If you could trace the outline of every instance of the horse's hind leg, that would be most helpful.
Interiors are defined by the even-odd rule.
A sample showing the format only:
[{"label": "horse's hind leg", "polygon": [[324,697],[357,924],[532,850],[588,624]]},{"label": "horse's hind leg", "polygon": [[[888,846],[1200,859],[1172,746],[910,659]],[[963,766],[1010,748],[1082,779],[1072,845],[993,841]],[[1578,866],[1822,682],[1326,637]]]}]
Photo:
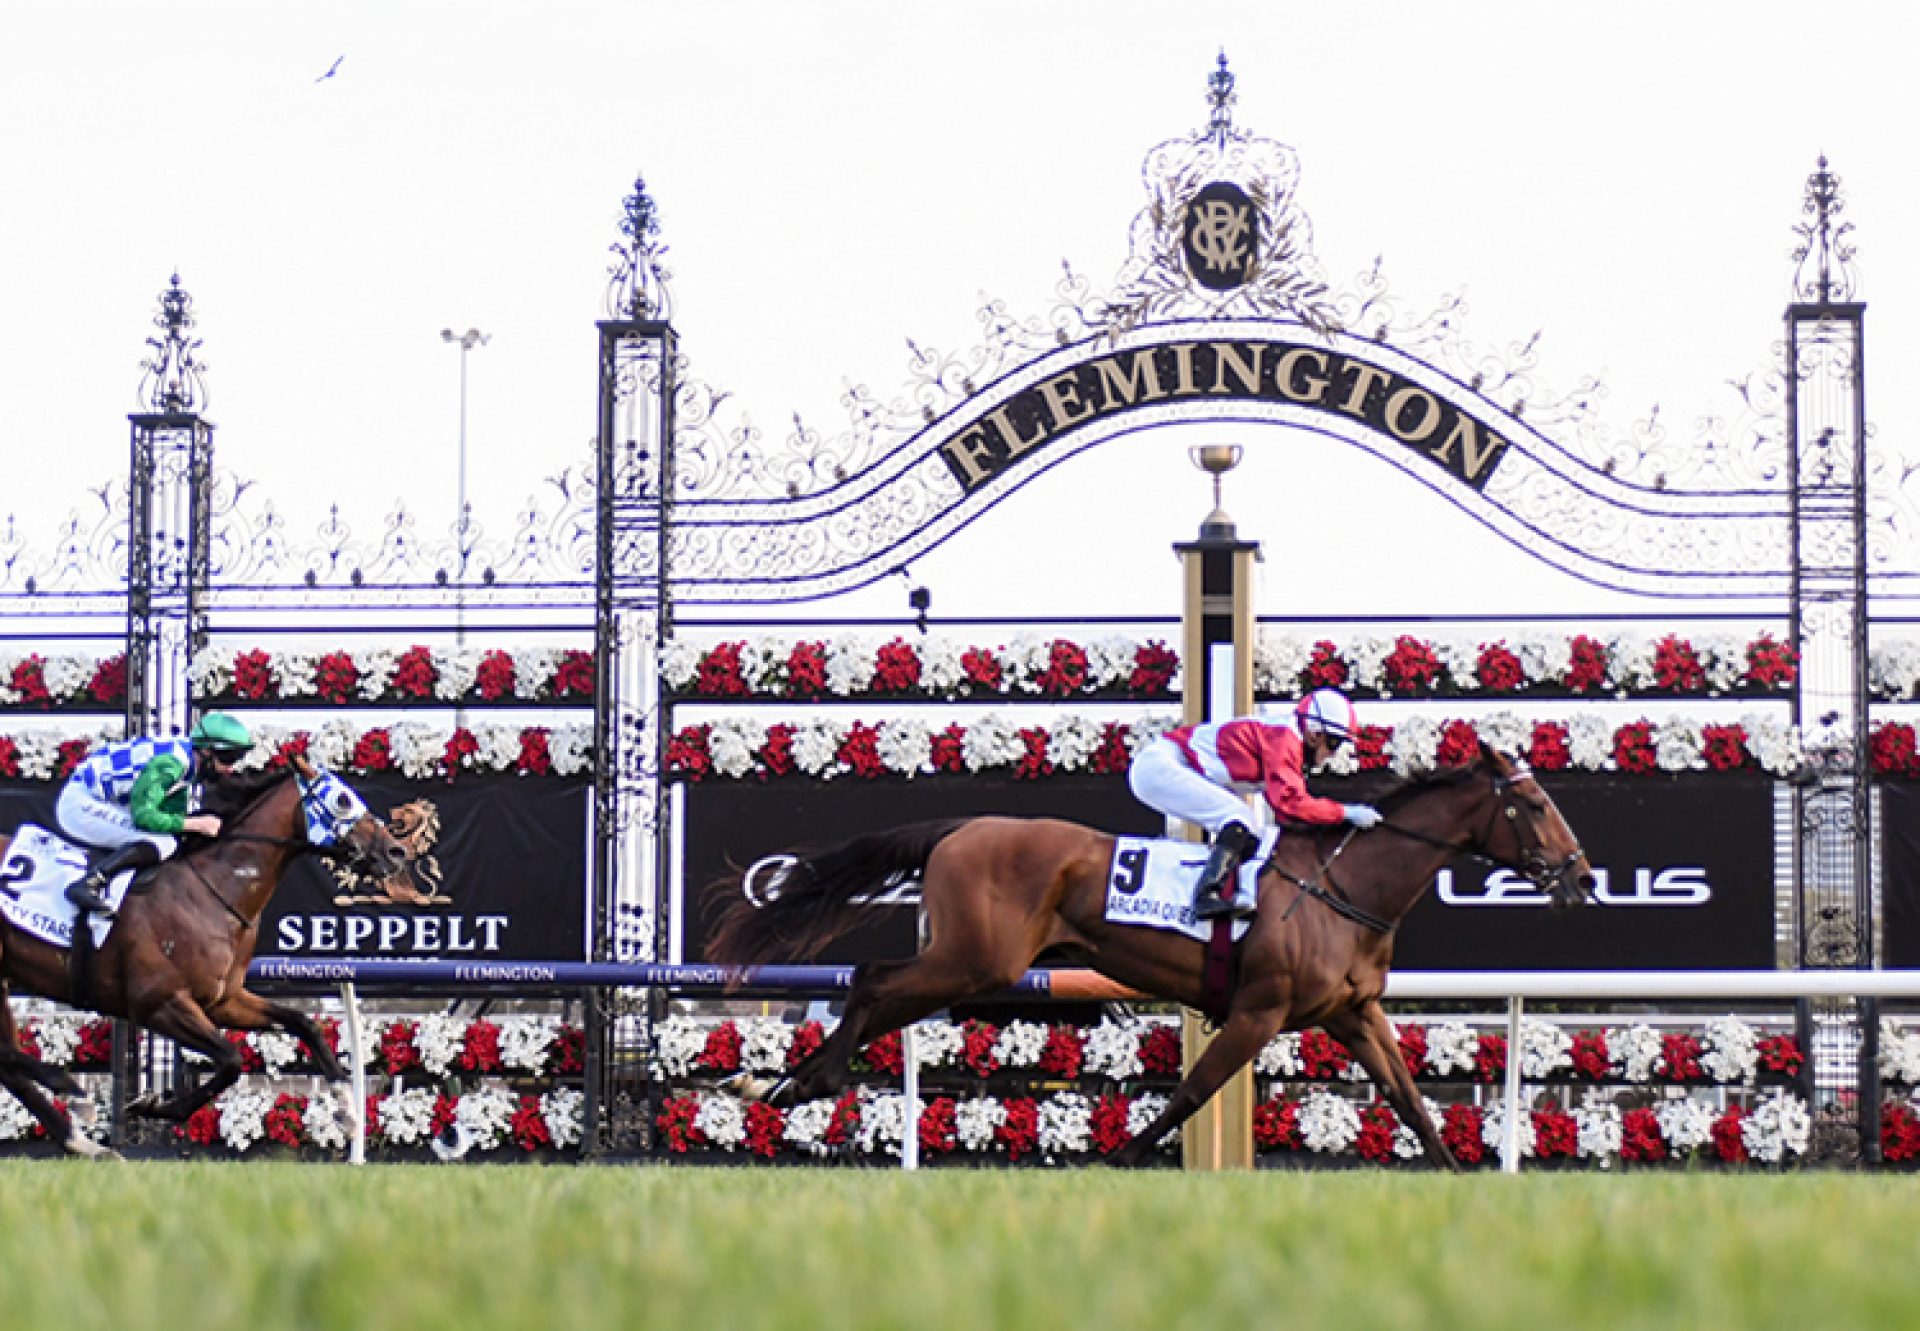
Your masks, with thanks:
[{"label": "horse's hind leg", "polygon": [[1456,1171],[1461,1168],[1442,1140],[1402,1054],[1394,1028],[1376,999],[1354,1009],[1330,1018],[1323,1024],[1328,1033],[1346,1045],[1367,1071],[1403,1123],[1415,1129],[1432,1163]]},{"label": "horse's hind leg", "polygon": [[0,1085],[15,1096],[46,1132],[48,1137],[70,1154],[86,1157],[111,1156],[115,1153],[88,1138],[42,1090],[42,1085],[56,1093],[75,1097],[85,1093],[69,1074],[18,1049],[18,1032],[4,984],[0,986]]},{"label": "horse's hind leg", "polygon": [[1139,1164],[1155,1146],[1202,1107],[1238,1070],[1252,1060],[1285,1023],[1285,1009],[1275,1008],[1256,1011],[1236,1010],[1176,1088],[1166,1106],[1154,1121],[1114,1156],[1114,1165],[1127,1168]]},{"label": "horse's hind leg", "polygon": [[75,1097],[86,1094],[80,1084],[66,1071],[27,1053],[19,1047],[18,1030],[11,1008],[10,994],[5,983],[0,981],[0,1064],[17,1070],[56,1095]]},{"label": "horse's hind leg", "polygon": [[214,1064],[214,1073],[205,1083],[168,1101],[151,1092],[128,1105],[128,1115],[182,1122],[237,1081],[242,1071],[242,1058],[201,1010],[185,993],[177,993],[140,1020],[139,1024],[209,1058]]},{"label": "horse's hind leg", "polygon": [[219,1026],[230,1029],[259,1030],[277,1027],[305,1042],[312,1055],[314,1063],[324,1077],[332,1081],[344,1080],[348,1073],[328,1044],[316,1022],[299,1010],[271,1002],[241,988],[207,1011],[208,1017]]}]

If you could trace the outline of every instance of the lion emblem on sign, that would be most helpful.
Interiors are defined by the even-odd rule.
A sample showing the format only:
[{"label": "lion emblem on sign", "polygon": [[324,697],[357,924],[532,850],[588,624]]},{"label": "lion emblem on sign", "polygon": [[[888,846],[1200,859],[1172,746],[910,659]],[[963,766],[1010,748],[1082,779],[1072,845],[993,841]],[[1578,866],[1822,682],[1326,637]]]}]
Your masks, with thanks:
[{"label": "lion emblem on sign", "polygon": [[444,891],[443,870],[432,853],[441,832],[441,818],[432,800],[420,799],[391,808],[385,819],[389,831],[412,855],[411,865],[385,877],[364,874],[337,862],[331,868],[336,885],[335,906],[391,905],[432,906],[451,900]]}]

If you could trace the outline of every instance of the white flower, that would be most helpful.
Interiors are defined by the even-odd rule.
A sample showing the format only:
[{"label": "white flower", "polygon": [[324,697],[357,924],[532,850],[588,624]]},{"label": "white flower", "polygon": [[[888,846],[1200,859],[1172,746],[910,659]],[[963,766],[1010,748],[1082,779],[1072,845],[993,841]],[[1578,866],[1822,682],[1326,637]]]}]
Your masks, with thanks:
[{"label": "white flower", "polygon": [[1470,1072],[1475,1068],[1478,1050],[1478,1038],[1476,1033],[1463,1022],[1442,1022],[1428,1026],[1426,1060],[1435,1075],[1443,1076]]},{"label": "white flower", "polygon": [[909,777],[932,772],[932,731],[925,722],[910,718],[895,718],[881,722],[875,747],[880,760],[888,771]]},{"label": "white flower", "polygon": [[741,1066],[744,1071],[770,1073],[784,1072],[794,1030],[780,1019],[772,1017],[749,1017],[738,1020],[736,1025],[741,1037]]},{"label": "white flower", "polygon": [[54,776],[58,767],[58,739],[51,732],[37,730],[19,733],[16,737],[16,757],[23,777],[32,780],[48,780]]},{"label": "white flower", "polygon": [[[1883,1018],[1880,1025],[1879,1052],[1880,1075],[1885,1080],[1907,1085],[1920,1084],[1920,1031],[1902,1027],[1891,1019]],[[49,1055],[49,1061],[63,1061],[54,1059]],[[43,1039],[43,1052],[46,1047]]]},{"label": "white flower", "polygon": [[298,1061],[300,1040],[289,1033],[274,1031],[261,1031],[249,1034],[248,1040],[262,1059],[266,1075],[273,1077],[281,1076]]},{"label": "white flower", "polygon": [[273,653],[271,660],[271,667],[280,695],[285,698],[311,697],[317,693],[316,658],[304,653]]},{"label": "white flower", "polygon": [[318,731],[311,735],[308,752],[309,760],[316,765],[329,770],[339,770],[347,766],[358,740],[358,730],[352,721],[336,717],[325,722]]},{"label": "white flower", "polygon": [[703,1133],[711,1144],[727,1150],[734,1150],[744,1142],[746,1133],[745,1110],[741,1101],[732,1095],[708,1095],[700,1097],[693,1125]]},{"label": "white flower", "polygon": [[449,737],[419,722],[401,721],[389,727],[390,751],[395,766],[408,777],[414,780],[430,779],[440,774],[444,757],[445,746]]},{"label": "white flower", "polygon": [[933,1068],[958,1065],[964,1052],[965,1044],[964,1030],[950,1021],[925,1021],[913,1028],[915,1059],[921,1068]]},{"label": "white flower", "polygon": [[347,1097],[350,1093],[343,1090],[337,1094],[318,1094],[309,1098],[303,1114],[303,1126],[306,1138],[314,1145],[329,1150],[339,1150],[347,1147],[352,1126],[351,1106]]},{"label": "white flower", "polygon": [[401,653],[394,648],[373,648],[355,660],[361,672],[358,688],[362,697],[369,700],[377,700],[388,691]]},{"label": "white flower", "polygon": [[841,727],[831,718],[813,717],[794,728],[791,750],[796,767],[806,775],[817,777],[831,777],[837,770],[837,753],[842,737]]},{"label": "white flower", "polygon": [[1577,1149],[1580,1156],[1607,1162],[1619,1152],[1622,1141],[1622,1119],[1618,1107],[1609,1103],[1582,1105],[1574,1112],[1577,1128]]},{"label": "white flower", "polygon": [[[1131,1137],[1138,1137],[1151,1126],[1168,1104],[1169,1096],[1156,1093],[1142,1093],[1134,1098],[1129,1105],[1127,1128]],[[1170,1150],[1180,1137],[1180,1130],[1176,1129],[1156,1145],[1157,1150]]]},{"label": "white flower", "polygon": [[1256,691],[1268,694],[1289,695],[1298,689],[1300,675],[1311,659],[1312,645],[1304,638],[1262,629],[1257,642],[1254,671]]},{"label": "white flower", "polygon": [[1509,755],[1526,755],[1530,749],[1533,732],[1533,723],[1511,711],[1500,710],[1489,713],[1475,722],[1476,731],[1481,739],[1497,751]]},{"label": "white flower", "polygon": [[1148,745],[1181,726],[1182,722],[1178,717],[1165,713],[1143,715],[1134,720],[1128,734],[1128,743],[1130,754],[1136,756]]},{"label": "white flower", "polygon": [[[1482,1142],[1495,1152],[1504,1152],[1506,1124],[1505,1100],[1503,1096],[1486,1107],[1483,1117]],[[1537,1129],[1530,1109],[1523,1104],[1516,1125],[1516,1137],[1521,1158],[1533,1158],[1537,1152]]]},{"label": "white flower", "polygon": [[1649,688],[1655,684],[1654,667],[1655,652],[1653,643],[1642,634],[1635,632],[1624,632],[1609,639],[1608,683],[1617,691]]},{"label": "white flower", "polygon": [[194,694],[204,696],[217,696],[226,692],[232,684],[234,662],[238,652],[228,648],[207,647],[194,654],[189,663],[188,675]]},{"label": "white flower", "polygon": [[434,690],[435,696],[444,701],[453,701],[462,698],[473,688],[483,654],[480,649],[472,647],[455,647],[433,652],[437,674]]},{"label": "white flower", "polygon": [[1663,1051],[1660,1034],[1643,1023],[1627,1028],[1607,1028],[1605,1035],[1612,1070],[1628,1082],[1641,1083],[1650,1080]]},{"label": "white flower", "polygon": [[[522,647],[510,651],[514,666],[514,690],[516,698],[532,700],[551,692],[552,681],[557,672],[562,656],[560,650],[550,647]],[[698,652],[689,646],[683,647],[677,640],[668,643],[662,658],[662,673],[668,674],[667,660],[672,659],[672,674],[668,681],[671,688],[683,689],[692,683],[697,674]],[[684,679],[679,678],[683,655],[686,659]]]},{"label": "white flower", "polygon": [[56,1066],[71,1067],[84,1022],[76,1013],[52,1012],[37,1019],[32,1026],[43,1061]]},{"label": "white flower", "polygon": [[1258,1074],[1270,1077],[1291,1079],[1299,1075],[1304,1067],[1300,1057],[1300,1038],[1298,1032],[1282,1032],[1271,1039],[1256,1056],[1255,1069]]},{"label": "white flower", "polygon": [[1782,1090],[1778,1090],[1761,1101],[1741,1123],[1743,1142],[1751,1158],[1768,1163],[1779,1163],[1788,1155],[1804,1155],[1808,1147],[1811,1127],[1810,1115],[1801,1101]]},{"label": "white flower", "polygon": [[685,1077],[691,1072],[694,1062],[704,1050],[707,1036],[705,1028],[685,1014],[675,1014],[655,1027],[654,1062],[655,1076],[673,1079]]},{"label": "white flower", "polygon": [[416,1087],[386,1096],[379,1103],[380,1132],[388,1142],[403,1146],[424,1143],[429,1137],[437,1095],[431,1087]]},{"label": "white flower", "polygon": [[1103,728],[1100,722],[1083,716],[1066,716],[1056,718],[1049,738],[1047,757],[1062,771],[1076,771],[1085,768],[1100,746]]},{"label": "white flower", "polygon": [[966,728],[963,736],[962,753],[969,771],[976,772],[987,769],[1014,765],[1025,753],[1025,745],[1019,734],[1022,727],[1016,720],[1003,714],[993,713],[980,718]]},{"label": "white flower", "polygon": [[1708,688],[1713,695],[1721,695],[1738,686],[1746,674],[1748,667],[1746,656],[1747,641],[1735,635],[1717,632],[1695,640],[1696,653],[1703,667]]},{"label": "white flower", "polygon": [[794,643],[759,640],[748,644],[743,648],[740,658],[742,678],[751,690],[757,693],[774,691],[783,679]]},{"label": "white flower", "polygon": [[1349,1100],[1324,1090],[1314,1090],[1300,1104],[1298,1123],[1303,1143],[1314,1152],[1330,1154],[1346,1151],[1358,1137],[1360,1129],[1360,1115]]},{"label": "white flower", "polygon": [[1409,716],[1396,725],[1388,745],[1393,771],[1402,778],[1432,771],[1435,765],[1441,730],[1439,723],[1427,716]]},{"label": "white flower", "polygon": [[25,1139],[37,1125],[37,1121],[16,1098],[9,1094],[0,1097],[0,1140],[13,1141]]},{"label": "white flower", "polygon": [[1529,682],[1558,683],[1565,678],[1571,663],[1571,639],[1565,635],[1530,634],[1511,645]]},{"label": "white flower", "polygon": [[499,1046],[502,1065],[509,1070],[538,1075],[545,1070],[548,1051],[557,1035],[559,1023],[552,1018],[523,1015],[507,1015],[497,1021],[500,1033]]},{"label": "white flower", "polygon": [[1564,1029],[1553,1023],[1523,1018],[1521,1030],[1522,1055],[1521,1068],[1524,1077],[1537,1080],[1572,1067],[1571,1050],[1573,1041]]},{"label": "white flower", "polygon": [[1394,648],[1392,640],[1367,634],[1355,640],[1343,654],[1353,673],[1352,683],[1360,688],[1383,692],[1386,681],[1384,665]]},{"label": "white flower", "polygon": [[1667,1144],[1675,1154],[1689,1154],[1709,1142],[1714,1115],[1705,1103],[1685,1096],[1662,1101],[1655,1109],[1655,1116]]},{"label": "white flower", "polygon": [[1479,654],[1478,645],[1470,641],[1457,638],[1434,639],[1430,644],[1437,659],[1448,676],[1460,686],[1466,688],[1478,688],[1478,681],[1475,673]]},{"label": "white flower", "polygon": [[1920,692],[1920,639],[1903,639],[1897,641],[1874,644],[1869,653],[1869,687],[1874,697],[1891,700],[1907,700]]},{"label": "white flower", "polygon": [[985,1151],[993,1145],[995,1130],[1005,1122],[1006,1112],[1003,1103],[989,1098],[977,1098],[959,1102],[956,1106],[955,1115],[956,1140],[962,1149],[976,1153]]},{"label": "white flower", "polygon": [[817,1099],[797,1106],[788,1114],[785,1136],[789,1144],[817,1154],[825,1150],[825,1134],[831,1123],[835,1108],[835,1102],[827,1099]]},{"label": "white flower", "polygon": [[1701,723],[1691,718],[1670,718],[1654,728],[1654,743],[1656,763],[1661,771],[1676,772],[1705,768],[1704,739]]},{"label": "white flower", "polygon": [[1752,1027],[1732,1016],[1708,1022],[1704,1036],[1703,1070],[1716,1081],[1727,1083],[1745,1082],[1753,1077],[1758,1067],[1757,1034]]},{"label": "white flower", "polygon": [[897,1091],[862,1097],[859,1127],[854,1135],[856,1149],[866,1153],[899,1156],[905,1135],[907,1112],[907,1098]]},{"label": "white flower", "polygon": [[842,636],[834,639],[826,647],[826,683],[830,692],[840,697],[868,692],[870,688],[875,668],[875,652],[870,644],[858,638]]},{"label": "white flower", "polygon": [[584,1095],[578,1090],[568,1087],[557,1087],[540,1097],[541,1112],[555,1148],[566,1148],[576,1145],[582,1140],[584,1123]]},{"label": "white flower", "polygon": [[274,1098],[269,1092],[242,1081],[223,1093],[217,1102],[220,1110],[219,1130],[222,1141],[236,1152],[244,1152],[265,1137],[265,1116],[273,1106]]},{"label": "white flower", "polygon": [[1047,1041],[1048,1029],[1045,1025],[1017,1020],[1000,1029],[993,1048],[993,1054],[1003,1068],[1035,1067]]},{"label": "white flower", "polygon": [[513,1115],[518,1106],[517,1097],[505,1086],[497,1082],[487,1082],[474,1091],[460,1097],[455,1108],[455,1124],[470,1140],[474,1148],[482,1150],[496,1149],[508,1139]]},{"label": "white flower", "polygon": [[426,1072],[435,1077],[445,1077],[462,1051],[466,1024],[463,1020],[444,1014],[431,1014],[421,1018],[416,1027],[414,1043]]},{"label": "white flower", "polygon": [[1039,1103],[1037,1119],[1037,1140],[1040,1151],[1050,1157],[1087,1152],[1091,1147],[1091,1104],[1085,1096],[1071,1091],[1052,1095]]},{"label": "white flower", "polygon": [[1146,1024],[1136,1018],[1121,1024],[1103,1016],[1101,1023],[1086,1034],[1083,1067],[1088,1075],[1109,1077],[1115,1080],[1123,1080],[1139,1076],[1144,1071],[1138,1052]]},{"label": "white flower", "polygon": [[1007,692],[1021,691],[1030,693],[1039,692],[1038,676],[1045,672],[1050,665],[1052,640],[1022,633],[1009,644],[1001,658],[1006,669],[1004,684]]},{"label": "white flower", "polygon": [[709,750],[717,773],[730,778],[744,777],[755,769],[757,751],[765,744],[766,732],[764,724],[756,718],[736,713],[731,713],[714,720],[709,735]]},{"label": "white flower", "polygon": [[1120,688],[1129,685],[1140,644],[1132,639],[1117,635],[1103,635],[1084,644],[1088,662],[1088,684],[1094,689]]},{"label": "white flower", "polygon": [[584,774],[590,770],[592,751],[592,729],[590,724],[562,724],[550,730],[548,751],[553,771],[558,776],[566,777]]},{"label": "white flower", "polygon": [[472,728],[478,748],[472,759],[479,770],[496,772],[513,770],[517,765],[521,749],[520,728],[496,722],[483,722]]},{"label": "white flower", "polygon": [[1747,747],[1762,769],[1775,776],[1790,776],[1801,766],[1804,757],[1799,730],[1781,716],[1751,713],[1741,716],[1740,722],[1747,734]]},{"label": "white flower", "polygon": [[951,695],[957,691],[966,676],[960,662],[966,648],[952,640],[936,636],[927,639],[919,646],[922,669],[921,683],[929,692],[940,695]]},{"label": "white flower", "polygon": [[1584,712],[1573,715],[1567,723],[1570,764],[1578,770],[1604,770],[1611,767],[1614,730],[1605,717],[1596,713]]}]

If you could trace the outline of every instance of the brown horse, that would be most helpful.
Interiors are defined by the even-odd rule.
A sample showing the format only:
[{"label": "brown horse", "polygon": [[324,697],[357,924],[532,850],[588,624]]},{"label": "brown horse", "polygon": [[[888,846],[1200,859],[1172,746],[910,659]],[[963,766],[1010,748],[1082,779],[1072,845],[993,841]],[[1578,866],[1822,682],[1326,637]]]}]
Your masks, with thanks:
[{"label": "brown horse", "polygon": [[[1104,910],[1116,839],[1067,821],[985,817],[899,829],[797,859],[755,897],[737,897],[726,909],[709,952],[716,961],[741,964],[810,957],[853,923],[867,898],[917,873],[929,931],[926,949],[913,960],[860,966],[838,1029],[771,1094],[783,1103],[837,1094],[848,1076],[849,1058],[872,1039],[961,1001],[994,995],[1012,985],[1044,951],[1084,963],[1121,984],[1193,1007],[1202,1005],[1204,945],[1177,934],[1108,923]],[[1520,872],[1564,906],[1584,900],[1594,881],[1584,853],[1561,815],[1526,767],[1483,745],[1472,763],[1405,784],[1377,801],[1387,820],[1371,832],[1289,829],[1260,875],[1261,909],[1239,949],[1239,982],[1221,1030],[1173,1093],[1166,1108],[1115,1160],[1132,1165],[1189,1117],[1279,1031],[1318,1026],[1347,1045],[1436,1163],[1455,1168],[1401,1055],[1393,1026],[1380,1006],[1397,925],[1444,866],[1462,853],[1476,853]]]},{"label": "brown horse", "polygon": [[[169,1100],[147,1094],[128,1106],[129,1114],[181,1122],[233,1084],[242,1073],[241,1057],[220,1029],[260,1030],[277,1026],[306,1042],[324,1076],[337,1081],[347,1075],[313,1021],[299,1011],[263,999],[245,989],[246,973],[257,942],[256,925],[289,863],[300,854],[317,853],[346,857],[382,874],[404,868],[409,856],[345,783],[297,758],[287,775],[264,785],[248,805],[225,823],[222,834],[158,865],[148,890],[129,894],[94,962],[89,1009],[126,1019],[211,1059],[215,1071],[204,1083]],[[0,1081],[68,1152],[81,1155],[108,1154],[84,1135],[40,1090],[76,1096],[81,1088],[63,1071],[20,1051],[7,986],[72,1004],[68,950],[22,932],[0,917]],[[12,838],[0,838],[1,859]]]}]

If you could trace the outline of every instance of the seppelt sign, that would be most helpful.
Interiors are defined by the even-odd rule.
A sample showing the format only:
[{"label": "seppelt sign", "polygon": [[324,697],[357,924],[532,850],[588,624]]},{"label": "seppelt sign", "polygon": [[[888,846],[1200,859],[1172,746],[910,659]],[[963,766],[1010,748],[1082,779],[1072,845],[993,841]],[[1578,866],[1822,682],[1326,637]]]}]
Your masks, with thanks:
[{"label": "seppelt sign", "polygon": [[[1766,777],[1710,774],[1668,777],[1550,774],[1546,786],[1588,851],[1599,880],[1595,907],[1557,912],[1524,878],[1464,858],[1444,872],[1396,932],[1394,965],[1420,970],[1669,969],[1770,969],[1774,964],[1774,785]],[[992,812],[1065,817],[1121,834],[1153,835],[1159,819],[1132,799],[1121,776],[1060,776],[1036,783],[955,778],[884,782],[706,783],[686,788],[684,957],[701,961],[720,903],[698,890],[736,866],[769,863],[799,847],[820,847],[873,831],[926,819]],[[909,955],[914,945],[916,891],[911,884],[881,895],[870,908],[873,920],[824,954],[825,961],[851,962]],[[1314,789],[1342,799],[1364,798],[1378,783],[1319,779]]]}]

